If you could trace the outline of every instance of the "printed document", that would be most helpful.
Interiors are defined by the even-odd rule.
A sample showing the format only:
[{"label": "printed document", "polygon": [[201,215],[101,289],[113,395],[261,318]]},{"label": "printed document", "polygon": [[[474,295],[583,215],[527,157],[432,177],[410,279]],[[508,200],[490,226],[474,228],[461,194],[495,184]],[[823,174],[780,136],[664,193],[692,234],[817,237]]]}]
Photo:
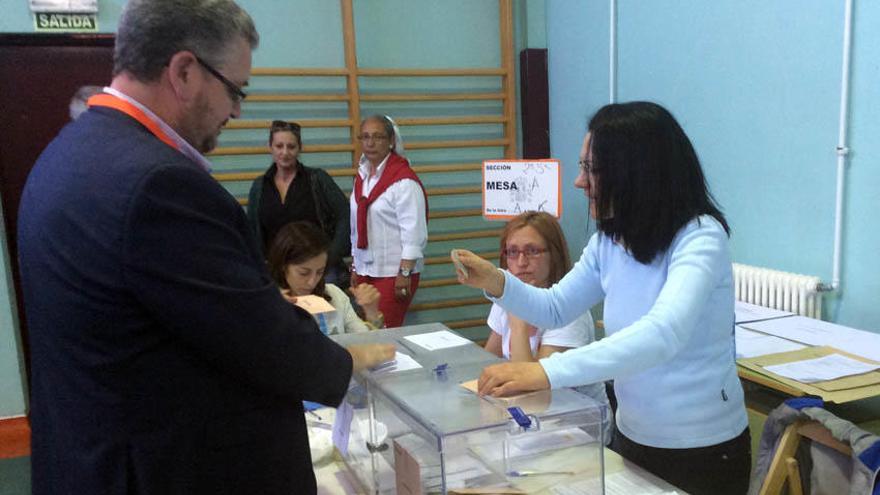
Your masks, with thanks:
[{"label": "printed document", "polygon": [[836,379],[841,377],[866,373],[880,368],[880,364],[874,364],[866,363],[835,353],[819,358],[768,366],[763,366],[766,370],[781,376],[805,383],[812,383]]}]

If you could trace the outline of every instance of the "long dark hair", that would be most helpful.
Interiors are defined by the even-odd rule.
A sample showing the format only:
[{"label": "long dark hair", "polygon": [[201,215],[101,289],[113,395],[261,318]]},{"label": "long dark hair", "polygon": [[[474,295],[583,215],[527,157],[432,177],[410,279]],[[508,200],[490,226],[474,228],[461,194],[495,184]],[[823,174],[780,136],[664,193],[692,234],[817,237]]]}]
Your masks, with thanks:
[{"label": "long dark hair", "polygon": [[715,218],[729,235],[730,231],[728,224],[708,189],[697,155],[689,139],[671,113],[659,105],[648,101],[606,105],[593,116],[589,123],[591,158],[593,162],[596,188],[597,225],[600,231],[623,244],[639,262],[647,264],[669,247],[675,235],[683,226],[696,217],[708,214]]},{"label": "long dark hair", "polygon": [[548,252],[546,253],[550,260],[550,270],[547,283],[548,288],[560,280],[571,268],[570,255],[564,235],[560,225],[556,218],[546,212],[528,211],[516,216],[507,223],[500,237],[500,250],[502,254],[500,260],[501,268],[507,269],[508,265],[507,259],[504,253],[507,247],[507,241],[510,235],[525,227],[530,226],[542,237],[547,246]]},{"label": "long dark hair", "polygon": [[[290,289],[286,280],[285,272],[288,265],[302,263],[323,253],[328,253],[330,241],[324,232],[313,223],[305,221],[298,221],[286,224],[279,230],[274,239],[268,253],[267,259],[271,276],[281,288]],[[330,300],[325,291],[325,281],[323,275],[312,293]]]}]

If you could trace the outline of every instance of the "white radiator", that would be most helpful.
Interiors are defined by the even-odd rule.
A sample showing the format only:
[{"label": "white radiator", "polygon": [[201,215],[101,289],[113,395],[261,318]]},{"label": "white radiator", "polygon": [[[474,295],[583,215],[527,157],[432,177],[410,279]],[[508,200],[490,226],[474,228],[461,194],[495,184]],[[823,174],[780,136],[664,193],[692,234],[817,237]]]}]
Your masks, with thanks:
[{"label": "white radiator", "polygon": [[822,294],[818,290],[821,281],[819,277],[804,275],[733,263],[735,294],[737,300],[771,308],[792,312],[801,315],[821,319],[822,303]]}]

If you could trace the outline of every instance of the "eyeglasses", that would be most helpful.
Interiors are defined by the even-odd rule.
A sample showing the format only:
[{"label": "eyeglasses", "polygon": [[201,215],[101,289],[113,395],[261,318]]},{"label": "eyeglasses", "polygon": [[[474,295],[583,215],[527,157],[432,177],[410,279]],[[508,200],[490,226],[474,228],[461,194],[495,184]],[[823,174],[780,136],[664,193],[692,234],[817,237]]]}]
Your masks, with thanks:
[{"label": "eyeglasses", "polygon": [[506,258],[515,260],[518,259],[521,254],[525,254],[526,258],[531,259],[535,258],[548,251],[545,247],[544,249],[531,246],[527,246],[521,250],[515,247],[506,249],[502,251]]},{"label": "eyeglasses", "polygon": [[301,131],[301,125],[294,122],[290,122],[282,120],[273,120],[271,123],[271,130],[274,132],[285,130],[290,131],[296,133]]},{"label": "eyeglasses", "polygon": [[372,134],[374,135],[366,134],[361,134],[357,136],[358,140],[362,142],[380,142],[389,139],[389,136],[385,134]]},{"label": "eyeglasses", "polygon": [[581,172],[590,175],[596,175],[597,172],[601,170],[601,168],[596,166],[591,160],[586,159],[582,159],[577,162],[581,171]]},{"label": "eyeglasses", "polygon": [[206,62],[199,56],[195,56],[195,57],[199,64],[222,83],[226,86],[229,95],[233,103],[240,103],[247,98],[247,94],[241,88],[223,75],[216,69]]}]

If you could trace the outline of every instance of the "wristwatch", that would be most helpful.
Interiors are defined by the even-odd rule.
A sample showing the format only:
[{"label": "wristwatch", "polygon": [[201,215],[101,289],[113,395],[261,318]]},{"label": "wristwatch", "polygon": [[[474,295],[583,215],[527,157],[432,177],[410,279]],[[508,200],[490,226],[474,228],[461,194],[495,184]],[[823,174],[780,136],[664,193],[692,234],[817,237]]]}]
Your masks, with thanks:
[{"label": "wristwatch", "polygon": [[410,277],[412,273],[412,269],[408,268],[400,267],[399,270],[399,274],[404,277]]}]

